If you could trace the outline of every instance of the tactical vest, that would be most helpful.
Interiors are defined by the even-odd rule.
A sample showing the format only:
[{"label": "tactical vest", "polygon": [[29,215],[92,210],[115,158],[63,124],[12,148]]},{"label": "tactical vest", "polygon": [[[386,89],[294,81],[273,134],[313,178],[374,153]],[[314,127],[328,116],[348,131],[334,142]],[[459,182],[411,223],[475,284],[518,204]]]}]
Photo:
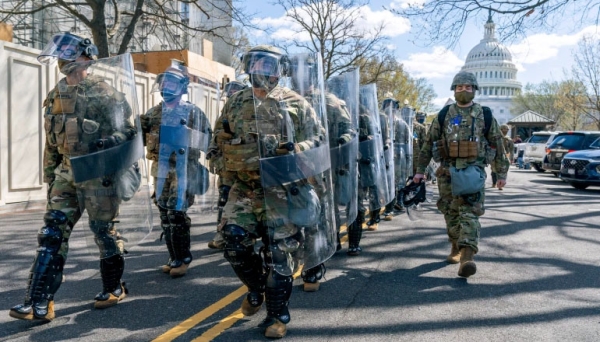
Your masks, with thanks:
[{"label": "tactical vest", "polygon": [[467,163],[469,164],[474,163],[482,165],[486,165],[486,152],[489,144],[485,136],[486,127],[482,107],[476,103],[470,107],[468,112],[463,111],[459,112],[456,105],[450,105],[441,129],[443,145],[444,144],[449,158],[460,165]]},{"label": "tactical vest", "polygon": [[43,104],[46,109],[44,116],[44,126],[47,137],[47,143],[51,146],[57,148],[59,154],[69,157],[88,154],[90,144],[101,138],[109,136],[115,131],[113,119],[107,112],[112,111],[112,106],[124,102],[124,95],[118,92],[100,78],[91,75],[77,85],[72,86],[67,84],[65,79],[61,79],[45,100]]}]

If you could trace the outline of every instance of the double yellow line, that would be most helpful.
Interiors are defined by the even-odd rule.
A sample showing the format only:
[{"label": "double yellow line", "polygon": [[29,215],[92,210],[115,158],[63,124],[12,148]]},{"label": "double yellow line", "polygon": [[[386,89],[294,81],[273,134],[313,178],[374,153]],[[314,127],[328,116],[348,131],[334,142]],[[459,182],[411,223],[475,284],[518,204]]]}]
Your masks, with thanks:
[{"label": "double yellow line", "polygon": [[[228,295],[177,325],[155,339],[151,342],[169,342],[184,334],[192,328],[240,298],[248,292],[246,286],[242,286]],[[223,332],[232,326],[238,321],[244,317],[240,308],[228,316],[223,319],[217,324],[205,332],[200,336],[192,340],[192,342],[206,342],[211,341]],[[300,268],[293,276],[295,280],[301,273],[302,268]],[[348,240],[347,235],[341,238],[342,245]],[[346,230],[346,226],[342,226],[341,229],[342,232]]]}]

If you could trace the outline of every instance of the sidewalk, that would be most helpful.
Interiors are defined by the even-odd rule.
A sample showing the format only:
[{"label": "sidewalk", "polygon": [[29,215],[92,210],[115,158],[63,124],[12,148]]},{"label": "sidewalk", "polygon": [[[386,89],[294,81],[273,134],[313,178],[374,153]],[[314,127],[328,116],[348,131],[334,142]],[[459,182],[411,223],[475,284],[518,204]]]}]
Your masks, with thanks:
[{"label": "sidewalk", "polygon": [[34,212],[41,213],[45,212],[46,204],[46,200],[40,200],[36,201],[31,201],[12,203],[0,206],[0,215],[5,216],[3,215],[8,215],[12,213]]}]

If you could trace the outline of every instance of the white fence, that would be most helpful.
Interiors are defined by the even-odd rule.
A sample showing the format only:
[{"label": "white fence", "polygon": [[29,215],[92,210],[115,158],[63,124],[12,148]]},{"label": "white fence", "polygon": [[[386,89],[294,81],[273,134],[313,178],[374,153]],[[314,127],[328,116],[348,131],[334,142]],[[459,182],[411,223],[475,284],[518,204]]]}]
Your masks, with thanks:
[{"label": "white fence", "polygon": [[[38,50],[6,42],[0,41],[0,206],[11,203],[46,199],[46,186],[43,182],[43,152],[45,137],[43,126],[43,118],[42,103],[48,93],[61,77],[56,66],[48,67],[37,62]],[[219,114],[222,105],[218,90],[198,84],[191,84],[189,91],[189,101],[195,104],[204,111],[213,125]],[[150,93],[155,78],[155,74],[135,72],[139,110],[143,113],[160,101],[160,95]]]}]

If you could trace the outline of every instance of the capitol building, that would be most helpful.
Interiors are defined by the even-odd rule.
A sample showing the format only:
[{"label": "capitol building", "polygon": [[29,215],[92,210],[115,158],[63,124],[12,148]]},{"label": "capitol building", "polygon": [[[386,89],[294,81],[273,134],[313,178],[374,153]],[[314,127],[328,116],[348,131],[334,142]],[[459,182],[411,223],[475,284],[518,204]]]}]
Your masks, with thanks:
[{"label": "capitol building", "polygon": [[512,56],[510,52],[506,47],[499,43],[495,36],[495,25],[490,15],[485,25],[485,31],[484,36],[480,43],[471,49],[461,70],[470,72],[476,75],[479,86],[475,100],[478,103],[484,106],[490,107],[499,124],[504,124],[513,118],[513,114],[521,114],[519,113],[511,113],[512,99],[516,94],[520,92],[522,85],[517,79],[517,69],[515,65],[512,61]]}]

